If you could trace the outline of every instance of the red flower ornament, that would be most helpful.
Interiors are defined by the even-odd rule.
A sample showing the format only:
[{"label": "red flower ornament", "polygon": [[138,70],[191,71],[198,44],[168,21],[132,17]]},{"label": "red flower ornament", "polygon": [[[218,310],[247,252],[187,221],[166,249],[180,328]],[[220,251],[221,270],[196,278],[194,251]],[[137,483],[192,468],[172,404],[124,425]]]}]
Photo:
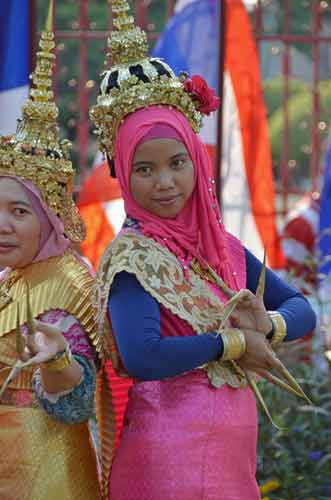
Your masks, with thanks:
[{"label": "red flower ornament", "polygon": [[187,93],[191,95],[193,99],[199,103],[198,111],[206,115],[210,115],[210,113],[218,109],[220,103],[220,99],[215,94],[214,90],[208,86],[207,82],[199,75],[194,75],[190,78],[187,77],[183,82],[183,85]]}]

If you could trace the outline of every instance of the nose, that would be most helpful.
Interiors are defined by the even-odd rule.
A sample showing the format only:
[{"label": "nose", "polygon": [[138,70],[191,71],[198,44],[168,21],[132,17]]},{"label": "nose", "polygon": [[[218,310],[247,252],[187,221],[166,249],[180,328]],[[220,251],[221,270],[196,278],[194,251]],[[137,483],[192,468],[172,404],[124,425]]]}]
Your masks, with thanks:
[{"label": "nose", "polygon": [[161,170],[158,174],[156,181],[156,189],[161,190],[168,190],[174,187],[175,185],[174,178],[173,174],[171,170],[167,168]]},{"label": "nose", "polygon": [[11,234],[13,231],[9,218],[7,214],[0,211],[0,234]]}]

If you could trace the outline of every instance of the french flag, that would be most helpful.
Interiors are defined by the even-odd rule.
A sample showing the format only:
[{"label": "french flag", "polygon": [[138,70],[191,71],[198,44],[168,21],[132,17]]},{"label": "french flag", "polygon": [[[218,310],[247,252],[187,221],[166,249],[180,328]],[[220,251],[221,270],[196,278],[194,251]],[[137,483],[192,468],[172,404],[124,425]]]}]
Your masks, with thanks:
[{"label": "french flag", "polygon": [[0,5],[0,135],[6,135],[13,134],[16,130],[16,123],[21,114],[21,108],[28,96],[30,65],[30,0],[1,0]]},{"label": "french flag", "polygon": [[[263,248],[267,249],[269,265],[276,268],[282,265],[283,259],[276,227],[275,204],[275,195],[266,111],[263,99],[257,50],[248,15],[242,0],[226,0],[225,68],[224,81],[224,97],[221,111],[223,115],[223,136],[221,174],[222,208],[225,225],[229,231],[236,235],[247,247],[261,258],[263,254]],[[201,74],[215,90],[219,88],[219,43],[220,29],[218,21],[219,17],[219,0],[178,0],[175,12],[153,51],[153,55],[164,59],[176,72],[187,71],[190,75]],[[217,128],[218,118],[216,113],[212,116],[206,117],[200,134],[210,153],[215,154],[217,142]]]}]

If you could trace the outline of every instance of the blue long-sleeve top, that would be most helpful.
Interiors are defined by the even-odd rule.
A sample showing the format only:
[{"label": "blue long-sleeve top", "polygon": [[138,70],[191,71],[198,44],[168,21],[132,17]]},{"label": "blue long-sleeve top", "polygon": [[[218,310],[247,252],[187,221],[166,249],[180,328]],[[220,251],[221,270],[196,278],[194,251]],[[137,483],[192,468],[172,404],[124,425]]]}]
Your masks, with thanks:
[{"label": "blue long-sleeve top", "polygon": [[[123,364],[130,375],[141,380],[157,380],[178,375],[198,367],[207,362],[218,359],[222,355],[223,349],[222,337],[213,332],[183,337],[161,337],[160,316],[160,305],[142,286],[134,275],[122,271],[115,278],[111,288],[108,305],[114,334]],[[294,340],[304,335],[314,329],[316,321],[315,315],[311,307],[302,294],[288,285],[269,269],[267,269],[264,302],[267,310],[276,310],[281,313],[286,322],[287,330],[286,341]],[[255,294],[262,264],[252,253],[245,249],[247,278],[246,287]]]}]

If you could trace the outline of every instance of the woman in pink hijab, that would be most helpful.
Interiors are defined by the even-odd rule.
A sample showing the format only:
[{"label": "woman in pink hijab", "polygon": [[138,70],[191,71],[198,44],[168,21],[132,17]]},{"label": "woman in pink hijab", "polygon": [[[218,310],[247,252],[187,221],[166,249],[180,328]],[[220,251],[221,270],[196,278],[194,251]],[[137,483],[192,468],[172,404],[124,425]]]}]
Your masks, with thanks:
[{"label": "woman in pink hijab", "polygon": [[[267,269],[264,297],[254,297],[263,264],[223,227],[208,153],[197,135],[203,115],[216,110],[219,101],[202,77],[182,75],[178,78],[164,61],[148,57],[146,36],[139,28],[134,27],[127,1],[112,1],[115,31],[109,40],[113,67],[104,73],[97,104],[92,108],[91,115],[97,126],[101,147],[110,161],[111,173],[118,178],[128,218],[121,232],[104,253],[98,273],[98,316],[100,332],[109,318],[111,329],[111,357],[113,368],[121,377],[132,378],[126,405],[123,383],[112,386],[113,411],[107,406],[98,414],[101,431],[102,494],[112,500],[257,500],[261,497],[255,477],[256,460],[257,420],[255,398],[244,374],[250,371],[268,377],[270,369],[280,367],[272,347],[278,342],[295,338],[310,330],[315,321],[314,314],[305,299]],[[237,292],[244,289],[243,300],[231,317],[226,316],[226,303]]]},{"label": "woman in pink hijab", "polygon": [[[267,338],[275,333],[267,309],[279,312],[286,323],[286,335],[289,340],[301,335],[314,323],[314,315],[305,299],[268,269],[264,302],[254,296],[262,264],[232,236],[224,229],[217,200],[207,152],[185,117],[177,110],[152,106],[128,116],[120,127],[116,140],[115,170],[121,187],[128,219],[121,233],[104,254],[100,274],[104,284],[99,304],[107,309],[118,356],[112,360],[119,373],[129,374],[134,381],[125,415],[123,428],[110,473],[109,496],[118,500],[156,499],[207,500],[257,500],[260,496],[255,477],[256,461],[257,418],[254,395],[241,375],[233,370],[232,360],[237,361],[240,367],[264,375],[271,369],[279,366]],[[222,305],[229,299],[228,290],[237,291],[248,288],[249,306],[241,303],[241,313],[234,314],[225,329],[219,330],[222,314]],[[303,322],[295,321],[298,314]]]}]

